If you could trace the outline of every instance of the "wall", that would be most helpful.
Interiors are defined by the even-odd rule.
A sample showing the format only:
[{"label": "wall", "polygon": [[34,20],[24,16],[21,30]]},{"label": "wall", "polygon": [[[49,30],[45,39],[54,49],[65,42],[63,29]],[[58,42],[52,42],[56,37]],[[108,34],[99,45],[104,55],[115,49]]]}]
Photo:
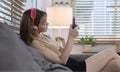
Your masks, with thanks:
[{"label": "wall", "polygon": [[[52,0],[37,0],[37,8],[41,10],[46,11],[47,8],[51,6],[52,6]],[[32,0],[27,0],[27,2],[25,2],[25,10],[32,8]]]},{"label": "wall", "polygon": [[[51,6],[52,6],[52,0],[37,0],[37,8],[41,10],[46,11],[47,8]],[[105,49],[110,49],[115,50],[116,46],[113,44],[100,44],[92,48],[93,53],[94,52],[98,52]],[[73,48],[71,52],[71,54],[80,54],[82,52],[83,48],[83,46],[78,44],[74,44]],[[47,29],[49,30],[45,33],[51,36],[53,38],[57,36],[57,30],[55,29]],[[68,35],[68,30],[70,29],[63,29],[61,30],[62,34],[62,37],[66,38],[64,39],[67,40]],[[27,0],[26,4],[25,2],[26,7],[25,5],[25,10],[28,9],[30,9],[32,7],[31,0]]]},{"label": "wall", "polygon": [[25,0],[27,1],[23,4],[25,4],[25,9],[24,7],[25,10],[30,9],[32,5],[31,0]]}]

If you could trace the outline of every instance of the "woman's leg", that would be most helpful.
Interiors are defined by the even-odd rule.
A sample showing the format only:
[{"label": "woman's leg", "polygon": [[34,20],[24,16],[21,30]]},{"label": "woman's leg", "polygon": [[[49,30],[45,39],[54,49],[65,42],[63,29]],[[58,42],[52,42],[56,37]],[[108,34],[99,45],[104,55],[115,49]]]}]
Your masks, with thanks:
[{"label": "woman's leg", "polygon": [[86,66],[87,72],[99,72],[110,60],[116,58],[120,58],[118,54],[115,52],[111,50],[104,50],[92,56],[87,59],[86,60]]},{"label": "woman's leg", "polygon": [[120,58],[118,59],[113,59],[107,63],[103,69],[102,68],[100,72],[120,72]]}]

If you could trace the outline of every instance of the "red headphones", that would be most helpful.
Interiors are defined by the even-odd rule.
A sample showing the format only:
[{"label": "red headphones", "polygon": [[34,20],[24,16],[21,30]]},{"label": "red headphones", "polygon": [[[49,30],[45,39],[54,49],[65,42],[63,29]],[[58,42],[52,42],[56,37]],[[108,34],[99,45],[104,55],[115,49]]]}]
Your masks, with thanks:
[{"label": "red headphones", "polygon": [[31,11],[30,18],[31,16],[32,20],[33,26],[34,24],[34,23],[36,16],[36,8],[32,8]]},{"label": "red headphones", "polygon": [[35,24],[34,26],[34,22],[36,17],[36,8],[32,8],[31,11],[31,12],[30,16],[32,20],[33,28],[34,29],[38,30],[38,28]]}]

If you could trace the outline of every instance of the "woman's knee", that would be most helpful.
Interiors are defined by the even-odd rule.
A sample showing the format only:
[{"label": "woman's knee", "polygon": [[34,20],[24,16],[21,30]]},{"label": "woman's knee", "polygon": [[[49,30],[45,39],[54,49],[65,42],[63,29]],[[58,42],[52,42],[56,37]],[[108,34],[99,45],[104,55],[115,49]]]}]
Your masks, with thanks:
[{"label": "woman's knee", "polygon": [[109,49],[105,50],[102,51],[108,54],[112,54],[115,53],[113,50]]},{"label": "woman's knee", "polygon": [[107,50],[103,50],[103,54],[104,53],[108,55],[115,56],[119,56],[114,50],[108,49]]},{"label": "woman's knee", "polygon": [[102,72],[120,72],[120,58],[118,59],[113,59],[109,62],[108,63],[101,71]]}]

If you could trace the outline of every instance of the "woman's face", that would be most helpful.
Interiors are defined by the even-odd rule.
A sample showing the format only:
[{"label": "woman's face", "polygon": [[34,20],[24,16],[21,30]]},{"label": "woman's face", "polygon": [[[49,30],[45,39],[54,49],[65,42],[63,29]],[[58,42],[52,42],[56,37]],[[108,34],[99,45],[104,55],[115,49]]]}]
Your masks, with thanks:
[{"label": "woman's face", "polygon": [[38,26],[39,33],[40,32],[46,32],[48,27],[47,19],[47,15],[45,15],[41,18],[40,23]]}]

